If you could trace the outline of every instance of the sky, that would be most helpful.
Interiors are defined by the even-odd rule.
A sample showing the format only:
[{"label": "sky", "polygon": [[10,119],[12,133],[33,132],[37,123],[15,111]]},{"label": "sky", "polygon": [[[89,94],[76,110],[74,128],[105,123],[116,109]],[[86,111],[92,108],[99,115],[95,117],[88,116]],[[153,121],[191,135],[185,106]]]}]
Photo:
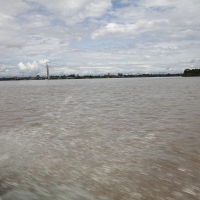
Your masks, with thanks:
[{"label": "sky", "polygon": [[200,68],[200,0],[0,0],[0,77],[15,76],[34,76],[38,75],[42,76],[46,74],[45,64],[48,60],[51,75],[62,75],[77,74],[82,75],[116,73],[134,74],[153,73],[180,73],[187,68]]}]

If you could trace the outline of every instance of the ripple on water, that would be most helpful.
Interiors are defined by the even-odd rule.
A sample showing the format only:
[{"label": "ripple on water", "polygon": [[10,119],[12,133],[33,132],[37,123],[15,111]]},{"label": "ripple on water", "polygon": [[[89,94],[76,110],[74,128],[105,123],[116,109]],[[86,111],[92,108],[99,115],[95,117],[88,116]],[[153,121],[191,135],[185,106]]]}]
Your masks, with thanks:
[{"label": "ripple on water", "polygon": [[200,128],[198,110],[200,102],[200,95],[199,91],[200,82],[198,78],[143,78],[139,79],[100,79],[94,80],[30,81],[27,85],[21,82],[5,83],[0,85],[0,93],[1,97],[0,106],[1,113],[0,120],[0,200],[14,200],[65,199],[95,199],[99,200],[130,199],[200,199],[200,178],[199,174],[200,166],[200,139],[199,132]]}]

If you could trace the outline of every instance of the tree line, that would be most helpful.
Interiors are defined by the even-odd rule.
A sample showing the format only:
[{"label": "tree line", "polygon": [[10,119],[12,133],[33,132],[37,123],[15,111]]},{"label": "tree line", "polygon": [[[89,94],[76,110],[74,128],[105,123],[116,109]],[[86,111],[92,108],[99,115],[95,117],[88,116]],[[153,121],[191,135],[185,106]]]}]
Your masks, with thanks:
[{"label": "tree line", "polygon": [[193,76],[200,76],[200,69],[185,69],[183,75],[184,77]]}]

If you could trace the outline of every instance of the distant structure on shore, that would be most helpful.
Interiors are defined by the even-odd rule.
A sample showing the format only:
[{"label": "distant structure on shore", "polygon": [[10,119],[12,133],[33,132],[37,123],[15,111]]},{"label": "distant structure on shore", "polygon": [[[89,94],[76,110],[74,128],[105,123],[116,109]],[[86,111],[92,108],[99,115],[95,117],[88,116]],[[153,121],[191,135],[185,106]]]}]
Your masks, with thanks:
[{"label": "distant structure on shore", "polygon": [[107,73],[109,74],[103,75],[107,78],[115,78],[117,76],[114,74]]},{"label": "distant structure on shore", "polygon": [[46,62],[47,75],[47,79],[49,80],[50,78],[49,73],[49,69],[48,62]]}]

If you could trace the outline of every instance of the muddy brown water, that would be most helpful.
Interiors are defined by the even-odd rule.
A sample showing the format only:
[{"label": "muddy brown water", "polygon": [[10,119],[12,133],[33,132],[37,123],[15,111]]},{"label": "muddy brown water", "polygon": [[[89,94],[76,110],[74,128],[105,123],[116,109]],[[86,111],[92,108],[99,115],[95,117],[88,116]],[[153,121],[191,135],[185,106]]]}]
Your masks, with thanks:
[{"label": "muddy brown water", "polygon": [[180,77],[162,78],[151,78],[66,80],[16,81],[0,82],[0,200],[7,200],[128,200],[141,199],[156,200],[165,199],[169,200],[200,199],[200,78],[184,78]]}]

